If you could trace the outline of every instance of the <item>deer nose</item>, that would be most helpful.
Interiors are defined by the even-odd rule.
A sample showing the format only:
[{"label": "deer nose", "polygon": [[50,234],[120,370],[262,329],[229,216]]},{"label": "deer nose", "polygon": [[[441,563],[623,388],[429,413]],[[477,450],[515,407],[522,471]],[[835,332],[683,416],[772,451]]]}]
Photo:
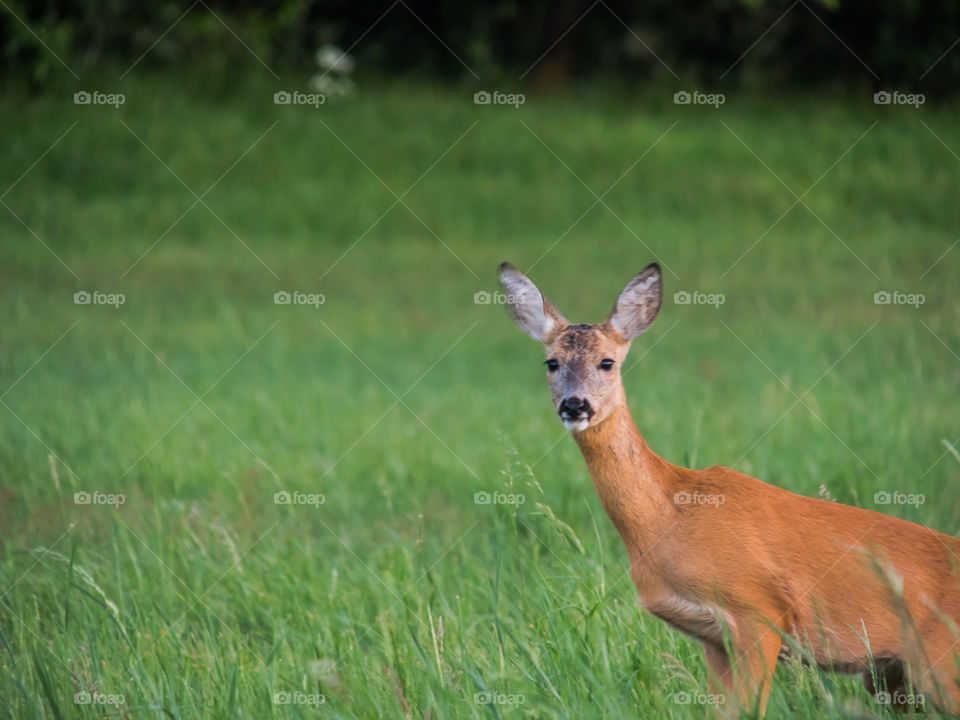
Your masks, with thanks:
[{"label": "deer nose", "polygon": [[562,400],[558,409],[559,415],[565,419],[576,419],[585,416],[588,418],[593,415],[593,410],[590,405],[589,401],[576,396],[570,396]]}]

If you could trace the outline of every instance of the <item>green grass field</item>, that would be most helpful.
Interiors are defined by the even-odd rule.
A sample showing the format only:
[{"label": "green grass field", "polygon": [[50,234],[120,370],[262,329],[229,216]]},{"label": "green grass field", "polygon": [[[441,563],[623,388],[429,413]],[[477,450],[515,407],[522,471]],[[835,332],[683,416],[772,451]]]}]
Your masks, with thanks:
[{"label": "green grass field", "polygon": [[[318,108],[274,105],[267,84],[213,92],[142,78],[126,86],[123,107],[76,106],[68,92],[0,99],[10,139],[0,161],[0,334],[0,717],[697,718],[707,715],[704,661],[699,646],[638,610],[621,542],[599,505],[581,456],[551,410],[538,346],[517,331],[504,308],[474,295],[496,290],[495,267],[507,259],[529,274],[572,321],[600,321],[631,276],[653,259],[664,265],[666,302],[653,329],[635,342],[624,380],[636,423],[652,447],[670,461],[695,467],[724,464],[794,491],[878,510],[960,534],[957,392],[960,385],[959,131],[949,108],[895,108],[852,99],[733,97],[720,109],[673,105],[670,92],[640,96],[584,90],[555,100],[530,97],[522,108],[473,105],[472,91],[395,85]],[[887,717],[856,679],[789,664],[778,669],[767,716],[804,719]],[[75,292],[123,294],[123,305],[75,304]],[[922,305],[876,304],[877,291],[924,295]],[[923,494],[923,504],[877,505],[877,492]],[[316,305],[275,304],[280,291],[323,295]],[[719,306],[677,302],[676,292],[724,295]],[[519,495],[517,505],[477,503],[478,492]],[[277,505],[277,492],[303,502]]]}]

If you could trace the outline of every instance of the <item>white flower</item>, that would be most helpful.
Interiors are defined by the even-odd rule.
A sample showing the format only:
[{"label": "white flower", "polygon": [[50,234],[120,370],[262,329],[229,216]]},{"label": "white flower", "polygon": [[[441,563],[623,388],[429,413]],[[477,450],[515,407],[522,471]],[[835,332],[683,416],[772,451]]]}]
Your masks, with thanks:
[{"label": "white flower", "polygon": [[349,55],[339,48],[330,44],[325,44],[318,49],[316,55],[316,60],[320,67],[327,71],[349,74],[353,72],[355,65],[355,61],[353,57]]}]

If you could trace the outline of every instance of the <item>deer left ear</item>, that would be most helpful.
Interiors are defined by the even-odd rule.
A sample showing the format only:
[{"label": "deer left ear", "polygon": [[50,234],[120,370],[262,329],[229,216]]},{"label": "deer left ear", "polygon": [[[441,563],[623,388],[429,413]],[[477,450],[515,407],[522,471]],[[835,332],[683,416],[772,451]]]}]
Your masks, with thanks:
[{"label": "deer left ear", "polygon": [[507,302],[518,325],[535,340],[546,343],[553,339],[560,330],[568,324],[564,317],[542,295],[533,282],[509,263],[505,262],[498,267],[499,279],[505,290]]},{"label": "deer left ear", "polygon": [[659,311],[662,301],[662,275],[658,263],[651,263],[631,281],[620,294],[607,321],[608,326],[629,342],[649,328]]}]

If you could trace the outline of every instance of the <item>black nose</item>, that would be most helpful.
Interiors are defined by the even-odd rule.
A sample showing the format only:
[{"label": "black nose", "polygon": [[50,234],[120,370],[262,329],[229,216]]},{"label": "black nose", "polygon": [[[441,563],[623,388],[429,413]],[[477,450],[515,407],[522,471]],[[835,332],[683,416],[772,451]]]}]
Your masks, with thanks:
[{"label": "black nose", "polygon": [[589,401],[575,396],[571,396],[562,400],[558,409],[558,414],[564,419],[572,420],[585,417],[589,419],[594,413]]}]

